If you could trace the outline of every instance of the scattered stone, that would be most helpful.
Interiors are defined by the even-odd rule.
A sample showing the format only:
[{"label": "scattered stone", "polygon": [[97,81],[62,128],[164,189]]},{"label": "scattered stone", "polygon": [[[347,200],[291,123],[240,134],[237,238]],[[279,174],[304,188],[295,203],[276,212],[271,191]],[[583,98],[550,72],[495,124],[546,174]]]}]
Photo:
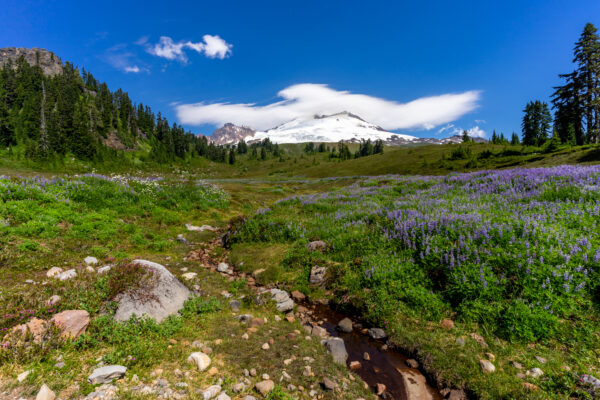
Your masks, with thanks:
[{"label": "scattered stone", "polygon": [[120,379],[126,374],[127,368],[123,366],[117,365],[111,365],[95,369],[92,373],[88,378],[88,382],[92,384],[96,384],[109,383],[114,379]]},{"label": "scattered stone", "polygon": [[488,360],[479,360],[479,363],[481,368],[484,373],[491,373],[495,372],[495,366]]},{"label": "scattered stone", "polygon": [[453,321],[449,319],[443,319],[441,322],[441,326],[445,329],[450,330],[454,328],[455,326],[454,321]]},{"label": "scattered stone", "polygon": [[324,328],[320,326],[316,325],[312,327],[311,334],[314,336],[322,338],[326,338],[328,335],[328,334],[325,328]]},{"label": "scattered stone", "polygon": [[364,352],[363,357],[364,360],[369,361],[370,359],[370,354],[368,352]]},{"label": "scattered stone", "polygon": [[385,339],[387,336],[384,330],[380,328],[372,328],[368,329],[368,335],[372,338],[377,340],[381,339]]},{"label": "scattered stone", "polygon": [[255,368],[251,368],[251,370],[249,372],[250,376],[255,377],[257,376],[257,372]]},{"label": "scattered stone", "polygon": [[263,319],[259,318],[252,318],[250,321],[250,327],[252,327],[263,326],[265,322],[264,321]]},{"label": "scattered stone", "polygon": [[118,321],[128,321],[133,314],[141,318],[144,314],[160,323],[169,316],[177,313],[183,306],[185,301],[189,298],[191,293],[188,288],[184,285],[163,266],[154,262],[143,260],[134,260],[133,263],[142,266],[152,272],[151,283],[148,288],[144,288],[144,296],[139,296],[139,293],[135,293],[131,291],[126,292],[119,297],[119,305],[114,318]]},{"label": "scattered stone", "polygon": [[76,277],[77,275],[77,273],[75,269],[71,269],[54,276],[56,280],[57,279],[59,279],[61,281],[65,281]]},{"label": "scattered stone", "polygon": [[547,361],[548,360],[543,357],[539,356],[535,356],[535,359],[542,364],[545,364]]},{"label": "scattered stone", "polygon": [[187,280],[189,281],[195,279],[197,277],[197,273],[193,272],[188,272],[183,274],[182,273],[182,277]]},{"label": "scattered stone", "polygon": [[475,333],[471,333],[470,336],[471,338],[481,345],[482,348],[487,348],[488,346],[483,337]]},{"label": "scattered stone", "polygon": [[344,318],[339,322],[337,326],[340,331],[347,333],[351,333],[353,329],[353,325],[352,321],[348,318]]},{"label": "scattered stone", "polygon": [[264,380],[260,382],[258,382],[255,386],[256,390],[262,394],[264,396],[265,396],[274,389],[274,382],[271,380]]},{"label": "scattered stone", "polygon": [[210,386],[202,392],[202,395],[204,400],[208,400],[212,399],[218,395],[221,391],[221,389],[222,389],[220,385],[214,385]]},{"label": "scattered stone", "polygon": [[233,390],[235,393],[239,393],[243,392],[246,388],[246,385],[243,383],[238,383],[233,386]]},{"label": "scattered stone", "polygon": [[58,267],[52,267],[47,271],[46,275],[48,278],[52,278],[58,275],[63,272],[63,269]]},{"label": "scattered stone", "polygon": [[91,266],[87,266],[86,268],[86,272],[90,273],[94,273],[97,271]]},{"label": "scattered stone", "polygon": [[17,376],[17,381],[20,383],[24,382],[27,378],[33,371],[32,370],[28,370],[23,372]]},{"label": "scattered stone", "polygon": [[510,364],[513,367],[519,370],[523,369],[523,365],[520,363],[515,361],[511,361]]},{"label": "scattered stone", "polygon": [[55,393],[45,384],[43,384],[40,389],[36,397],[36,400],[54,400],[56,397]]},{"label": "scattered stone", "polygon": [[246,323],[252,319],[254,317],[250,314],[244,314],[237,316],[237,319],[242,323]]},{"label": "scattered stone", "polygon": [[361,369],[361,363],[358,361],[351,361],[349,366],[350,368],[350,370],[355,371]]},{"label": "scattered stone", "polygon": [[188,241],[187,240],[183,235],[184,234],[178,234],[176,240],[180,243],[184,245],[189,245]]},{"label": "scattered stone", "polygon": [[593,376],[586,374],[585,374],[581,376],[581,382],[587,385],[593,386],[596,390],[600,389],[600,379],[597,378]]},{"label": "scattered stone", "polygon": [[112,267],[109,265],[110,266],[105,266],[98,268],[97,273],[98,274],[104,274],[110,271]]},{"label": "scattered stone", "polygon": [[336,385],[332,380],[326,377],[324,377],[322,383],[323,386],[325,390],[327,390],[331,391],[335,389]]},{"label": "scattered stone", "polygon": [[348,355],[343,339],[339,338],[333,338],[325,342],[328,352],[332,354],[334,362],[345,366]]},{"label": "scattered stone", "polygon": [[58,362],[53,366],[58,369],[64,368],[66,364],[62,361]]},{"label": "scattered stone", "polygon": [[297,290],[295,290],[291,292],[291,296],[294,301],[300,302],[305,301],[306,297],[303,293]]},{"label": "scattered stone", "polygon": [[190,223],[186,223],[185,225],[187,230],[190,231],[202,232],[207,230],[209,231],[213,231],[213,232],[217,230],[218,229],[209,225],[203,225],[199,227],[191,224]]},{"label": "scattered stone", "polygon": [[569,366],[565,365],[564,365],[560,367],[562,368],[561,369],[568,372],[569,371],[571,371],[571,368]]},{"label": "scattered stone", "polygon": [[544,373],[541,369],[536,367],[531,369],[526,372],[526,375],[531,377],[533,378],[537,378],[543,375]]},{"label": "scattered stone", "polygon": [[385,385],[381,383],[377,383],[376,386],[376,393],[378,396],[382,396],[385,392],[387,388],[386,387]]},{"label": "scattered stone", "polygon": [[460,337],[456,339],[455,343],[460,346],[462,347],[465,346],[466,342],[464,338],[462,337]]},{"label": "scattered stone", "polygon": [[495,355],[489,352],[486,352],[485,355],[489,360],[493,362],[496,358]]},{"label": "scattered stone", "polygon": [[416,360],[412,359],[409,359],[405,361],[406,365],[410,368],[417,369],[419,368],[419,364]]},{"label": "scattered stone", "polygon": [[310,251],[325,251],[327,247],[327,245],[324,241],[318,240],[317,241],[313,241],[308,243],[307,245],[307,249]]},{"label": "scattered stone", "polygon": [[227,273],[229,270],[229,265],[226,263],[222,262],[220,263],[219,263],[217,267],[217,271],[223,273]]},{"label": "scattered stone", "polygon": [[269,375],[265,373],[266,374],[264,374],[260,377],[264,380],[266,380],[270,379],[270,376]]},{"label": "scattered stone", "polygon": [[240,337],[244,340],[248,340],[249,338],[249,337],[248,333],[245,333]]},{"label": "scattered stone", "polygon": [[240,301],[236,300],[232,300],[229,302],[229,306],[232,311],[236,313],[239,312],[241,305]]},{"label": "scattered stone", "polygon": [[260,347],[264,350],[268,350],[270,348],[269,343],[265,343]]},{"label": "scattered stone", "polygon": [[85,400],[117,400],[117,393],[118,389],[116,386],[108,384],[103,384],[94,391],[88,394],[85,398]]},{"label": "scattered stone", "polygon": [[248,395],[244,397],[243,400],[257,400],[254,396]]},{"label": "scattered stone", "polygon": [[98,259],[95,257],[89,256],[84,259],[85,264],[90,265],[97,265],[98,263]]},{"label": "scattered stone", "polygon": [[313,266],[311,269],[309,280],[309,283],[314,284],[320,284],[324,281],[327,270],[327,267]]},{"label": "scattered stone", "polygon": [[62,300],[61,296],[57,295],[52,295],[45,303],[45,305],[49,307],[53,306],[57,304]]},{"label": "scattered stone", "polygon": [[46,321],[38,318],[34,317],[25,324],[18,325],[11,328],[11,333],[20,333],[24,339],[28,331],[33,337],[33,342],[37,344],[42,343],[43,336],[47,329],[47,325]]},{"label": "scattered stone", "polygon": [[50,321],[60,328],[63,337],[72,338],[76,338],[85,333],[87,327],[90,321],[89,313],[84,310],[67,310],[54,315]]},{"label": "scattered stone", "polygon": [[231,397],[229,396],[224,392],[221,392],[216,398],[216,400],[231,400]]},{"label": "scattered stone", "polygon": [[532,391],[536,391],[538,390],[538,386],[535,385],[527,382],[522,382],[521,384],[524,389]]},{"label": "scattered stone", "polygon": [[289,296],[289,294],[285,291],[277,289],[271,289],[272,299],[277,303],[276,307],[278,311],[284,313],[289,311],[293,309],[294,304],[293,300]]},{"label": "scattered stone", "polygon": [[211,362],[211,360],[209,356],[204,353],[200,352],[193,352],[187,359],[188,363],[195,363],[200,371],[204,371],[210,366]]}]

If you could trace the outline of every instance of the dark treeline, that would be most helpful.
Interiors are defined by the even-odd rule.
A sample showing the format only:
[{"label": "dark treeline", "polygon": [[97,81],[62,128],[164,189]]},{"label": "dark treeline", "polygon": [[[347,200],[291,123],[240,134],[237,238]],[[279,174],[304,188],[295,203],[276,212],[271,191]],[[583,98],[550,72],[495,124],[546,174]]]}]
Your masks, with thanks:
[{"label": "dark treeline", "polygon": [[92,74],[84,70],[80,73],[73,65],[66,62],[61,73],[55,76],[46,76],[38,65],[31,65],[22,57],[13,64],[9,61],[0,71],[0,146],[9,147],[17,145],[25,147],[25,156],[40,159],[61,156],[69,153],[80,159],[101,160],[117,153],[117,149],[134,149],[140,140],[144,140],[152,147],[148,157],[154,162],[163,163],[179,158],[202,156],[218,162],[228,162],[227,149],[208,142],[207,137],[194,135],[175,123],[171,124],[159,113],[155,115],[149,106],[133,103],[126,92],[121,89],[111,92],[106,84],[97,81]]},{"label": "dark treeline", "polygon": [[551,139],[551,145],[565,144],[572,145],[581,145],[591,143],[598,143],[600,138],[600,38],[594,25],[588,22],[575,45],[573,62],[576,68],[570,73],[558,75],[565,81],[564,85],[556,87],[552,96],[553,116],[547,103],[539,101],[531,101],[525,106],[522,124],[523,144],[528,145],[541,146]]},{"label": "dark treeline", "polygon": [[329,159],[336,158],[344,160],[384,153],[384,144],[382,140],[377,140],[373,142],[368,138],[365,142],[364,138],[359,144],[359,147],[354,154],[350,151],[348,145],[341,140],[336,146],[330,147],[324,143],[320,143],[318,146],[311,142],[305,144],[303,151],[309,154],[329,152]]}]

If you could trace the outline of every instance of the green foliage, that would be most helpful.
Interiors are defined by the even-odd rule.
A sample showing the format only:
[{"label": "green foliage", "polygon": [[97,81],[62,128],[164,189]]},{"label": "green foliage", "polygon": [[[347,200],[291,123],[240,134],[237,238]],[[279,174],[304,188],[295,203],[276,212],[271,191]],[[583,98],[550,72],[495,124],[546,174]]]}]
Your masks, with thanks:
[{"label": "green foliage", "polygon": [[203,314],[208,313],[212,313],[218,311],[222,309],[222,305],[219,299],[212,297],[207,299],[202,297],[197,297],[195,296],[190,299],[186,301],[183,308],[179,313],[185,318],[189,318],[197,316]]}]

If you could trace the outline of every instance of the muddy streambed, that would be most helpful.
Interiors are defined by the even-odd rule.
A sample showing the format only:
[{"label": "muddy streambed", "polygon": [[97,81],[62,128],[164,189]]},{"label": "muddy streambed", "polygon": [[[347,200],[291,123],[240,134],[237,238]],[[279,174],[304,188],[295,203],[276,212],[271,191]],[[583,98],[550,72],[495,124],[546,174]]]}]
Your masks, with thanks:
[{"label": "muddy streambed", "polygon": [[[386,348],[384,342],[375,340],[355,329],[350,333],[341,332],[335,327],[345,316],[334,311],[327,305],[308,305],[308,307],[312,313],[311,318],[315,321],[322,321],[321,326],[333,337],[343,338],[348,355],[348,366],[353,361],[360,361],[361,367],[353,371],[372,388],[376,388],[378,383],[385,385],[385,393],[381,396],[386,399],[401,400],[439,400],[443,399],[438,390],[428,384],[425,377],[418,369],[410,368],[407,364],[408,357],[394,350]],[[368,360],[363,356],[368,353]]]}]

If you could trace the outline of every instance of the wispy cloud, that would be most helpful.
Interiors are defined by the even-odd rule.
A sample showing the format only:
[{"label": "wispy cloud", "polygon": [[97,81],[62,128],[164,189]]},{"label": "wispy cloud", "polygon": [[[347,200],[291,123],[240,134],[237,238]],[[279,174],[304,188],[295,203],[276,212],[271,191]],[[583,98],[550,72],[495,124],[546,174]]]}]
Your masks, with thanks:
[{"label": "wispy cloud", "polygon": [[429,130],[441,125],[454,121],[465,114],[477,108],[480,95],[480,91],[467,91],[462,93],[450,94],[419,98],[406,104],[362,94],[355,94],[348,91],[337,91],[323,84],[307,84],[292,85],[277,93],[283,100],[263,106],[257,106],[256,104],[202,103],[176,105],[177,115],[181,123],[192,125],[211,124],[219,125],[229,122],[240,125],[247,125],[259,130],[265,130],[299,117],[306,117],[318,114],[331,114],[344,111],[349,111],[388,130],[415,129],[424,129]]},{"label": "wispy cloud", "polygon": [[210,58],[214,58],[223,59],[231,55],[231,50],[233,46],[218,36],[204,35],[201,42],[182,41],[176,42],[171,38],[167,36],[161,36],[158,43],[154,44],[148,43],[147,38],[141,38],[137,43],[146,47],[146,51],[150,54],[170,60],[176,60],[185,63],[189,60],[185,50],[191,50]]},{"label": "wispy cloud", "polygon": [[[462,135],[465,129],[461,127],[457,127],[453,124],[447,124],[437,131],[438,136],[443,134],[452,136],[453,135]],[[474,137],[486,138],[486,132],[477,125],[470,128],[466,129],[469,136]],[[479,120],[475,120],[475,124],[479,124],[486,121]]]},{"label": "wispy cloud", "polygon": [[115,68],[127,73],[132,73],[149,72],[148,68],[144,67],[140,67],[136,56],[133,52],[129,51],[126,44],[118,44],[106,50],[103,57],[106,62]]}]

